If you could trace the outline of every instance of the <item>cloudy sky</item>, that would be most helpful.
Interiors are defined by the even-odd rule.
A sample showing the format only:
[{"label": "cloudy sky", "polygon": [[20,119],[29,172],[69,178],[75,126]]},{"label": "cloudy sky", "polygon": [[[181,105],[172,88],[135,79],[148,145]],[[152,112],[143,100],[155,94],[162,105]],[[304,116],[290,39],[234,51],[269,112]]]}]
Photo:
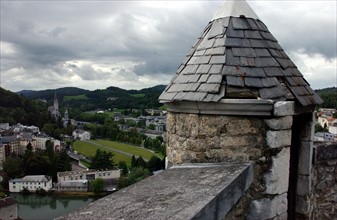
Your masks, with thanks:
[{"label": "cloudy sky", "polygon": [[[167,84],[183,58],[214,14],[224,1],[79,1],[15,0],[0,0],[1,22],[0,54],[1,74],[0,86],[11,91],[19,91],[25,89],[41,90],[72,86],[92,90],[115,86],[127,89],[139,89],[161,84]],[[305,1],[301,0],[289,1],[248,0],[249,4],[279,42],[314,89],[336,86],[337,82],[336,29],[336,0]]]}]

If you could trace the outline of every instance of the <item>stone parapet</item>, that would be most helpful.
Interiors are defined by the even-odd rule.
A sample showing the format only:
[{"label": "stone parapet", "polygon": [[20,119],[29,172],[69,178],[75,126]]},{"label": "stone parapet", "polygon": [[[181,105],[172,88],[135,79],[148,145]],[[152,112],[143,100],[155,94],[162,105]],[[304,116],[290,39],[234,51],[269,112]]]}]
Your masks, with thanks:
[{"label": "stone parapet", "polygon": [[58,220],[65,219],[73,220],[100,219],[123,219],[127,220],[142,219],[154,220],[167,219],[185,220],[192,219],[200,220],[207,219],[224,219],[226,214],[237,202],[249,187],[253,180],[253,165],[250,163],[233,163],[211,164],[184,164],[170,168],[157,175],[148,178],[96,201],[78,210],[58,218]]}]

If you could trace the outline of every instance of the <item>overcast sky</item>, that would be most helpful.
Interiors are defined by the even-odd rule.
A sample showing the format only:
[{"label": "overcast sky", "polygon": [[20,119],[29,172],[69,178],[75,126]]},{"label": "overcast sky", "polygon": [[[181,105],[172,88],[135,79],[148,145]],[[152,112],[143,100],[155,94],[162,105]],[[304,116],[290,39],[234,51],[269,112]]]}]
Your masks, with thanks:
[{"label": "overcast sky", "polygon": [[[0,86],[11,91],[19,91],[25,89],[41,90],[72,86],[92,90],[115,86],[127,89],[139,89],[168,83],[185,55],[194,43],[223,1],[83,1],[76,0],[72,1],[32,1],[0,0],[1,6],[1,79]],[[275,37],[314,89],[336,86],[337,80],[336,31],[336,0],[324,1],[288,1],[248,0],[249,4]]]}]

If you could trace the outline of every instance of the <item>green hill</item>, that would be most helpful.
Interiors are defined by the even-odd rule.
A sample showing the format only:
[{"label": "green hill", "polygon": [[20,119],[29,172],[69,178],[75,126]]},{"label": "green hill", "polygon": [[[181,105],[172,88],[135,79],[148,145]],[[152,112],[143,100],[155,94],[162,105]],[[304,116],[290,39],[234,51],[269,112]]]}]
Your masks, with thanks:
[{"label": "green hill", "polygon": [[321,107],[328,108],[333,108],[337,109],[337,88],[335,87],[330,87],[332,88],[327,88],[316,90],[315,90],[320,97],[324,100],[324,102],[321,106]]},{"label": "green hill", "polygon": [[139,90],[127,90],[112,86],[105,89],[99,89],[92,91],[71,87],[61,88],[54,90],[43,90],[39,91],[25,90],[18,92],[19,93],[30,99],[47,99],[48,105],[52,105],[54,96],[56,92],[59,103],[60,109],[65,108],[76,110],[76,112],[81,112],[99,109],[111,109],[115,108],[124,109],[135,109],[158,108],[162,106],[158,101],[159,96],[165,88],[164,84],[153,87]]},{"label": "green hill", "polygon": [[40,127],[50,118],[47,111],[47,107],[46,103],[41,102],[33,100],[30,100],[24,97],[10,91],[0,88],[0,123],[7,123],[14,124],[19,123],[27,125],[34,125]]}]

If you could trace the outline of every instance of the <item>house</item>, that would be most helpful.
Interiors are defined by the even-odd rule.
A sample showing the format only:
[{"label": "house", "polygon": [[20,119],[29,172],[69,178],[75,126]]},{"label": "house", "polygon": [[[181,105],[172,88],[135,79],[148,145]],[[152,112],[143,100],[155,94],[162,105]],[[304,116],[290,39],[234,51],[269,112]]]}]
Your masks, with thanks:
[{"label": "house", "polygon": [[102,179],[105,183],[105,187],[108,191],[112,186],[114,188],[117,184],[117,182],[120,177],[120,170],[118,169],[114,169],[110,170],[86,170],[76,171],[58,172],[57,175],[58,181],[57,186],[57,190],[60,191],[87,191],[88,189],[90,179],[91,180],[97,179],[98,178]]},{"label": "house", "polygon": [[33,139],[36,143],[37,144],[33,145],[33,151],[35,151],[37,149],[42,150],[46,150],[46,142],[50,140],[53,145],[54,150],[60,150],[61,144],[60,140],[55,139],[47,135],[43,134],[38,134],[38,135],[33,138]]},{"label": "house", "polygon": [[335,120],[332,120],[330,126],[328,128],[329,132],[335,135],[336,137],[337,135],[337,119],[333,119]]},{"label": "house", "polygon": [[314,141],[317,142],[328,142],[335,141],[335,135],[329,132],[318,132],[314,134]]},{"label": "house", "polygon": [[25,189],[30,190],[28,191],[34,192],[39,189],[43,189],[46,191],[48,191],[52,189],[52,179],[50,176],[42,175],[28,175],[24,177],[16,179],[9,180],[9,191],[12,192],[19,192]]},{"label": "house", "polygon": [[74,130],[72,134],[73,138],[73,139],[78,140],[90,140],[91,136],[91,133],[87,131],[79,129],[75,129],[77,130]]},{"label": "house", "polygon": [[111,170],[88,170],[74,171],[58,172],[57,175],[58,183],[63,182],[75,181],[80,180],[91,180],[99,178],[107,180],[110,179],[119,179],[120,177],[120,170],[118,169],[113,169]]},{"label": "house", "polygon": [[114,121],[117,122],[118,122],[123,119],[123,117],[121,113],[119,112],[115,112],[114,115]]},{"label": "house", "polygon": [[8,197],[0,199],[0,220],[11,220],[18,219],[18,214],[17,216],[18,211],[18,207],[17,202],[16,200],[10,197]]}]

